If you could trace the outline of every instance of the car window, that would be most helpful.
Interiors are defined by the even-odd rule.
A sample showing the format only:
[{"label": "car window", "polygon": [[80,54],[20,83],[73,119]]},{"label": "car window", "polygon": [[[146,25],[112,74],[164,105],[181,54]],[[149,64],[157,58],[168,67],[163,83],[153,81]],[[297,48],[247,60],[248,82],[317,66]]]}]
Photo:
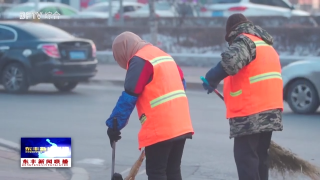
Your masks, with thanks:
[{"label": "car window", "polygon": [[101,5],[97,6],[93,6],[89,7],[82,11],[85,12],[108,12],[109,8],[109,6],[105,5]]},{"label": "car window", "polygon": [[135,10],[137,10],[141,8],[143,6],[135,6]]},{"label": "car window", "polygon": [[17,5],[19,6],[15,6],[11,8],[9,8],[5,11],[12,12],[29,12],[34,10],[35,8],[34,6],[30,5],[19,5],[21,6]]},{"label": "car window", "polygon": [[11,31],[7,29],[1,28],[0,29],[0,41],[3,41],[14,40],[15,36],[15,34]]},{"label": "car window", "polygon": [[[171,9],[171,5],[168,3],[155,3],[155,10],[169,10]],[[149,5],[146,5],[142,7],[138,10],[149,11]]]},{"label": "car window", "polygon": [[63,15],[67,16],[71,16],[77,14],[77,12],[69,8],[65,7],[59,7],[60,11],[62,14]]},{"label": "car window", "polygon": [[250,0],[250,2],[257,4],[259,4],[273,6],[285,8],[289,8],[290,10],[290,6],[288,4],[281,0]]},{"label": "car window", "polygon": [[58,10],[56,7],[46,7],[42,9],[39,11],[43,14],[46,14],[51,12],[53,14],[59,11]]},{"label": "car window", "polygon": [[288,4],[281,0],[269,0],[268,3],[268,5],[272,6],[283,7],[281,8],[286,8],[290,9],[290,6]]},{"label": "car window", "polygon": [[73,36],[67,32],[63,30],[53,26],[45,24],[38,24],[34,25],[33,23],[32,27],[29,23],[27,23],[20,26],[22,30],[28,33],[34,37],[39,38],[73,38]]},{"label": "car window", "polygon": [[128,12],[135,11],[135,8],[132,6],[124,6],[123,9],[124,12]]},{"label": "car window", "polygon": [[267,5],[266,2],[266,0],[250,0],[251,4],[252,3],[258,4]]}]

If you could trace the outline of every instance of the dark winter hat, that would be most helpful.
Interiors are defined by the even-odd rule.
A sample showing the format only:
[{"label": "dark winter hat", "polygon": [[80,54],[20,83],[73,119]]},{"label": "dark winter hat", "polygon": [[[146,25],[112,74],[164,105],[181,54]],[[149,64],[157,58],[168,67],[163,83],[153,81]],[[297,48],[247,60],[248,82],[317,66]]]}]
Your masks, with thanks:
[{"label": "dark winter hat", "polygon": [[244,15],[240,13],[238,13],[231,15],[228,19],[226,25],[226,33],[225,40],[228,41],[228,37],[231,32],[232,31],[239,25],[243,23],[249,22],[249,21]]}]

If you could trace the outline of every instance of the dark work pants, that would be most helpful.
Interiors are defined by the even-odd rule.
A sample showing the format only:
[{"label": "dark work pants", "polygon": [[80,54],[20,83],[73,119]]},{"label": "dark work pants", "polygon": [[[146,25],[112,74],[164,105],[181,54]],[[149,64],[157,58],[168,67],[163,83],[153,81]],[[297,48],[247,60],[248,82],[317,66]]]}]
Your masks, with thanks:
[{"label": "dark work pants", "polygon": [[268,165],[269,157],[268,152],[271,142],[272,132],[262,132],[264,133],[253,134],[235,138],[234,141],[234,156],[237,168],[239,180],[268,180],[269,168],[269,163]]},{"label": "dark work pants", "polygon": [[149,146],[145,147],[146,165],[146,173],[148,177],[148,180],[182,180],[181,171],[180,167],[185,143],[186,139],[181,139],[172,141],[174,140],[165,141]]}]

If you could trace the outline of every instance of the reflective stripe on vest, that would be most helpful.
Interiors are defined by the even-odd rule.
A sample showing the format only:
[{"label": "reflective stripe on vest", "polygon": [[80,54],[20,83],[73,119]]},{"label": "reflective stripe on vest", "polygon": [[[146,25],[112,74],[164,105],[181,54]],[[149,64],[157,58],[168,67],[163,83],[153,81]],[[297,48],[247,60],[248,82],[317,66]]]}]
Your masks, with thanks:
[{"label": "reflective stripe on vest", "polygon": [[254,42],[256,46],[256,47],[263,46],[272,46],[268,44],[264,41],[254,41]]},{"label": "reflective stripe on vest", "polygon": [[154,66],[163,62],[174,61],[174,59],[172,57],[168,56],[162,56],[155,58],[149,61],[153,66]]},{"label": "reflective stripe on vest", "polygon": [[265,73],[251,77],[249,78],[250,82],[250,84],[258,82],[263,80],[276,78],[281,79],[282,79],[282,77],[280,73],[278,72],[268,72],[270,73]]},{"label": "reflective stripe on vest", "polygon": [[[249,78],[250,82],[250,84],[265,80],[270,79],[275,79],[273,78],[282,79],[281,73],[277,72],[268,72],[270,73],[265,73],[254,76]],[[238,96],[242,94],[242,90],[241,90],[234,92],[230,92],[230,96],[234,97]]]},{"label": "reflective stripe on vest", "polygon": [[234,92],[230,92],[230,94],[233,98],[234,97],[238,96],[242,94],[242,90],[241,90]]},{"label": "reflective stripe on vest", "polygon": [[157,98],[156,98],[150,102],[151,107],[153,108],[161,104],[171,100],[174,99],[181,97],[186,97],[185,91],[183,90],[176,90],[178,91],[174,91],[161,96]]}]

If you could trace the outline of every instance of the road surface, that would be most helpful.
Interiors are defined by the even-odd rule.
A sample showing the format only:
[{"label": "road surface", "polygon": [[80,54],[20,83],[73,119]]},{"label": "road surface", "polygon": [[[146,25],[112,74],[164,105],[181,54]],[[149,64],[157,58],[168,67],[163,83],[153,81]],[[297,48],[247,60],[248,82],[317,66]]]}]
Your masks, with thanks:
[{"label": "road surface", "polygon": [[[72,166],[83,167],[89,172],[92,180],[110,179],[111,150],[106,131],[105,121],[109,116],[123,88],[114,86],[80,85],[73,93],[58,93],[52,85],[40,85],[30,89],[30,94],[22,95],[12,95],[6,94],[0,88],[0,114],[1,120],[0,137],[18,143],[21,137],[34,136],[57,136],[72,137],[72,152],[73,162]],[[223,102],[214,94],[209,95],[201,91],[187,91],[195,133],[194,138],[187,141],[182,163],[182,169],[184,180],[237,180],[237,175],[233,157],[233,140],[229,140],[229,129],[228,122],[225,118],[225,108]],[[320,167],[320,114],[312,115],[296,115],[291,112],[286,104],[283,117],[284,121],[284,131],[275,133],[273,137],[274,141],[289,149]],[[135,110],[127,126],[122,130],[122,139],[117,143],[116,160],[116,171],[126,175],[140,153],[137,146],[137,135],[140,124]],[[146,180],[145,170],[142,166],[137,179]],[[292,177],[291,180],[304,178]],[[280,179],[275,176],[273,179]]]}]

